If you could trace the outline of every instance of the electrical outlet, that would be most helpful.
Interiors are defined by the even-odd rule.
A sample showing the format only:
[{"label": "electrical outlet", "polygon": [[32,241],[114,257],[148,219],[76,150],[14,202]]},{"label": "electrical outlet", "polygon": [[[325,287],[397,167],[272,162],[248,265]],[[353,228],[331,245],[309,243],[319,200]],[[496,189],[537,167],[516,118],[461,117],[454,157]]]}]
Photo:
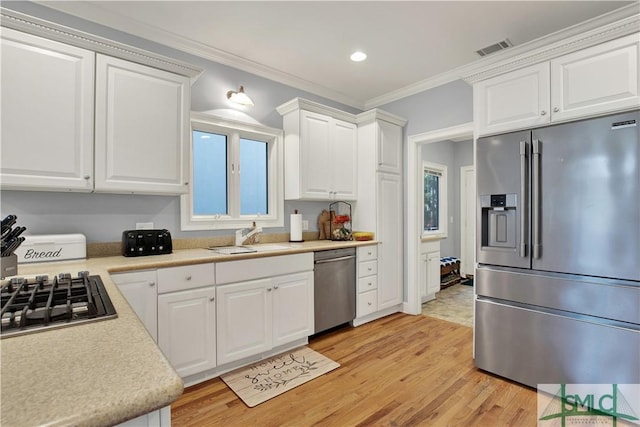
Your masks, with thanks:
[{"label": "electrical outlet", "polygon": [[137,230],[146,229],[154,229],[154,223],[152,222],[147,222],[143,223],[136,223],[136,228]]},{"label": "electrical outlet", "polygon": [[302,230],[304,231],[308,231],[309,227],[309,221],[307,220],[302,220]]}]

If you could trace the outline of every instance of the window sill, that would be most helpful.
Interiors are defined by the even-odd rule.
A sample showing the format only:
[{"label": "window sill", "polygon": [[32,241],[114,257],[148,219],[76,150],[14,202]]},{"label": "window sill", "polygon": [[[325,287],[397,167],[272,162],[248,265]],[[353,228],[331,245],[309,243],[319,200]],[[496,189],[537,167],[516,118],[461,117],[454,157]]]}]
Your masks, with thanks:
[{"label": "window sill", "polygon": [[437,233],[439,234],[434,234],[424,235],[424,233],[421,237],[421,242],[438,241],[447,238],[447,235],[443,233]]}]

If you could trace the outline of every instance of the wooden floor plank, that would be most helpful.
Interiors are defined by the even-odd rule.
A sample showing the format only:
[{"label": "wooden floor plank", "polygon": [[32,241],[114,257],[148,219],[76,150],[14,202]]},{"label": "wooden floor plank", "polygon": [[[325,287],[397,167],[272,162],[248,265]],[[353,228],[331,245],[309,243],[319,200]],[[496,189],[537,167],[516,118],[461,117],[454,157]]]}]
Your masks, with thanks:
[{"label": "wooden floor plank", "polygon": [[172,423],[174,427],[217,426],[412,426],[536,426],[536,391],[476,369],[472,359],[472,328],[429,317],[395,314],[357,328],[344,328],[313,338],[308,346],[339,363],[342,367],[250,409],[218,378],[186,389],[184,394],[172,406]]}]

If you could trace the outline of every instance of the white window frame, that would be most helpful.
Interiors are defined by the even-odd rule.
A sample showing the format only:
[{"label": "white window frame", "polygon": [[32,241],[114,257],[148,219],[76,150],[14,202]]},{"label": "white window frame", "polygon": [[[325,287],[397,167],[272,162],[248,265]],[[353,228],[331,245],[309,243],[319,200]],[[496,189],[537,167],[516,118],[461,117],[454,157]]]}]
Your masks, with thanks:
[{"label": "white window frame", "polygon": [[[421,216],[422,230],[422,238],[439,238],[443,239],[447,237],[448,212],[447,208],[448,204],[448,188],[447,173],[448,167],[442,164],[424,161],[422,162],[421,179],[422,184],[421,189],[421,208],[422,212]],[[439,187],[439,228],[435,230],[425,230],[424,217],[424,175],[425,171],[433,171],[440,174]]]},{"label": "white window frame", "polygon": [[193,130],[227,135],[229,158],[237,158],[240,153],[230,153],[235,147],[239,147],[239,139],[243,138],[268,142],[268,205],[270,210],[269,214],[251,215],[240,215],[238,210],[239,184],[237,177],[228,176],[228,200],[229,212],[225,215],[193,215],[193,185],[189,184],[189,192],[181,196],[181,231],[206,230],[235,229],[250,226],[254,222],[261,227],[282,227],[284,223],[284,191],[283,168],[283,131],[258,124],[243,122],[202,113],[191,113],[191,118],[189,152],[189,182],[193,183]]}]

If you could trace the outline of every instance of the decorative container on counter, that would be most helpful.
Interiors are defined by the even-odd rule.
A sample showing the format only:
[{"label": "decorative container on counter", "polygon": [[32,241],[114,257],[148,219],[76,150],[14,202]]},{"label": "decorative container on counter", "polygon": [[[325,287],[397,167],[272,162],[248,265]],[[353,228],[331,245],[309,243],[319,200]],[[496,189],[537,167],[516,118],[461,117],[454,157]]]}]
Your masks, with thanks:
[{"label": "decorative container on counter", "polygon": [[329,239],[337,241],[348,241],[353,239],[352,234],[352,214],[351,205],[345,202],[339,201],[330,204],[329,208],[330,212],[330,230]]}]

